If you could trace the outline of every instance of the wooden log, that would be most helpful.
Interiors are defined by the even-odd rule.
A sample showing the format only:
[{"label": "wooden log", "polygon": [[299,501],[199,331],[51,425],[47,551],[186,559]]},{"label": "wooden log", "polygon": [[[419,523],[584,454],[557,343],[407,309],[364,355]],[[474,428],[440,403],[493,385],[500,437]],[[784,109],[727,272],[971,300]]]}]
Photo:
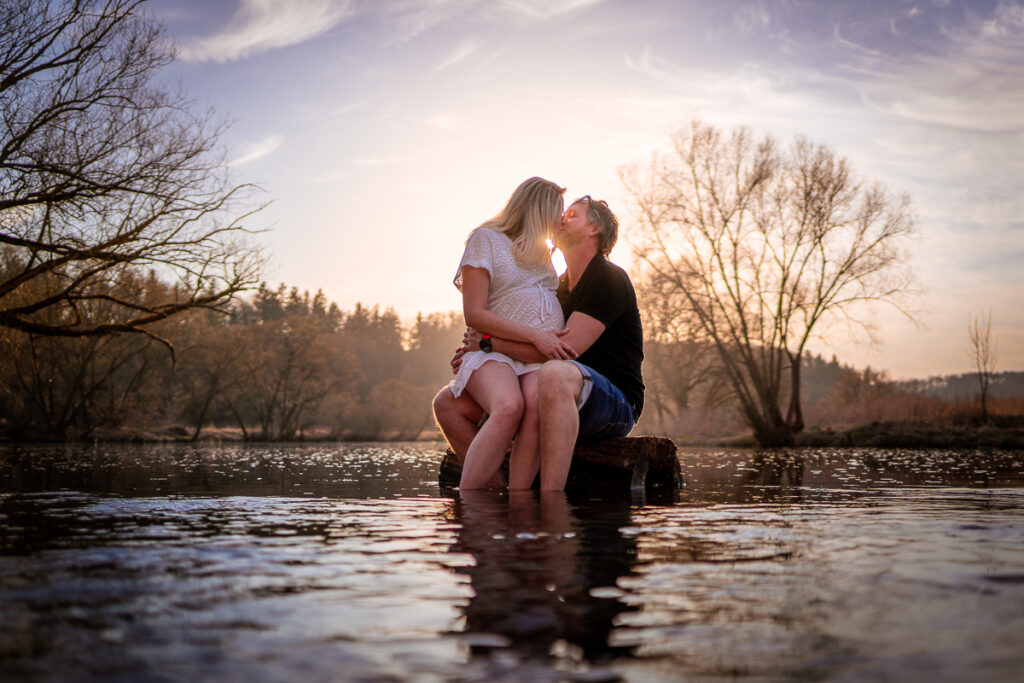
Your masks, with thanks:
[{"label": "wooden log", "polygon": [[[581,442],[576,445],[567,482],[567,489],[630,490],[644,489],[648,491],[656,490],[675,491],[682,487],[683,481],[675,444],[672,440],[664,437],[640,436],[636,437],[618,437],[595,441]],[[457,486],[461,475],[461,465],[452,451],[448,450],[442,459],[438,482],[443,486]],[[503,467],[507,473],[508,456]]]}]

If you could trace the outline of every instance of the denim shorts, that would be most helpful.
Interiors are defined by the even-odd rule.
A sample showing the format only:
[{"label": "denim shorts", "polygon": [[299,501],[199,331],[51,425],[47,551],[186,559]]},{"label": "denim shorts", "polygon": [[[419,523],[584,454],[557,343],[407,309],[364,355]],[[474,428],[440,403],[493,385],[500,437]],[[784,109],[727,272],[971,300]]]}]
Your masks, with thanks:
[{"label": "denim shorts", "polygon": [[576,361],[570,361],[583,372],[584,382],[593,384],[589,394],[579,411],[579,438],[602,438],[627,435],[632,429],[636,420],[633,409],[622,392],[605,377],[591,368]]}]

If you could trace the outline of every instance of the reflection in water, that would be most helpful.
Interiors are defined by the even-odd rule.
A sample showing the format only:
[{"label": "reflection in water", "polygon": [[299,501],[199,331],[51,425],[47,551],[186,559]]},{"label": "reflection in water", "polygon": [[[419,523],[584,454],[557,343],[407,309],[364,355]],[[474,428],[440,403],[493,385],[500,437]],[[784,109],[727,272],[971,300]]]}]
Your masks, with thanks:
[{"label": "reflection in water", "polygon": [[608,638],[615,617],[628,609],[619,599],[618,579],[630,575],[636,555],[636,542],[618,532],[630,522],[629,501],[592,501],[574,508],[564,493],[528,491],[505,493],[466,490],[456,501],[455,519],[461,526],[455,548],[472,556],[475,562],[463,570],[469,575],[474,595],[465,609],[465,630],[475,653],[488,653],[493,646],[508,647],[523,659],[556,657],[568,660],[598,662],[623,653],[624,648],[609,647]]},{"label": "reflection in water", "polygon": [[428,681],[697,680],[1015,680],[1024,666],[1024,453],[1003,451],[914,451],[863,449],[799,449],[784,451],[681,449],[686,486],[675,501],[597,500],[529,492],[520,495],[446,492],[437,487],[438,444],[202,445],[163,446],[6,447],[0,456],[0,680]]}]

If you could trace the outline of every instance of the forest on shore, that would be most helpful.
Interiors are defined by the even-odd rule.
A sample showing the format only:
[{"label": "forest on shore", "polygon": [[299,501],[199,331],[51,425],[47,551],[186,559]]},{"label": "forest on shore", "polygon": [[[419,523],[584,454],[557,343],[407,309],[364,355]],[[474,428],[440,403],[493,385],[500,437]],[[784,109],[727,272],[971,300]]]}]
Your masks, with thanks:
[{"label": "forest on shore", "polygon": [[[463,323],[459,312],[421,314],[405,323],[393,309],[359,304],[346,311],[324,296],[281,284],[275,288],[262,284],[253,294],[235,299],[226,313],[198,308],[154,324],[150,335],[128,334],[68,338],[0,330],[0,438],[11,440],[167,439],[310,440],[403,440],[439,437],[430,412],[431,397],[450,379],[449,358],[462,339]],[[810,354],[804,360],[802,392],[809,435],[849,430],[880,422],[948,425],[977,423],[977,379],[972,374],[898,382],[871,368],[858,369]],[[635,433],[664,434],[699,444],[728,438],[742,442],[749,433],[723,375],[715,368],[715,356],[706,345],[663,342],[648,338],[645,357],[646,408]],[[1024,413],[1024,373],[997,373],[990,392],[990,422]],[[155,274],[127,271],[110,295],[156,298],[174,296]]]}]

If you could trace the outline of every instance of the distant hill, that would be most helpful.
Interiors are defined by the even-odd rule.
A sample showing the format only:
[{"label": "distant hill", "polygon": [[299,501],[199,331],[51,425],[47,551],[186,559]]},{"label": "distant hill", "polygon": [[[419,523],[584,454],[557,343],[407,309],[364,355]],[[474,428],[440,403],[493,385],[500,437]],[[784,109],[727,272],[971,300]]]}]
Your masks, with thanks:
[{"label": "distant hill", "polygon": [[[924,379],[906,380],[893,382],[893,386],[900,390],[948,400],[962,400],[974,398],[979,391],[977,375],[973,373],[965,373],[955,375],[937,376]],[[994,398],[1024,398],[1024,371],[1008,371],[993,374],[990,389],[990,396]]]},{"label": "distant hill", "polygon": [[[840,363],[834,355],[831,360],[812,354],[805,356],[802,377],[802,389],[804,401],[808,404],[813,404],[845,387],[848,391],[851,385],[886,387],[892,390],[951,401],[973,400],[979,391],[976,373],[966,373],[896,381],[890,380],[886,371],[869,368],[859,369]],[[1024,398],[1024,371],[1008,371],[993,374],[989,395],[993,398]]]}]

